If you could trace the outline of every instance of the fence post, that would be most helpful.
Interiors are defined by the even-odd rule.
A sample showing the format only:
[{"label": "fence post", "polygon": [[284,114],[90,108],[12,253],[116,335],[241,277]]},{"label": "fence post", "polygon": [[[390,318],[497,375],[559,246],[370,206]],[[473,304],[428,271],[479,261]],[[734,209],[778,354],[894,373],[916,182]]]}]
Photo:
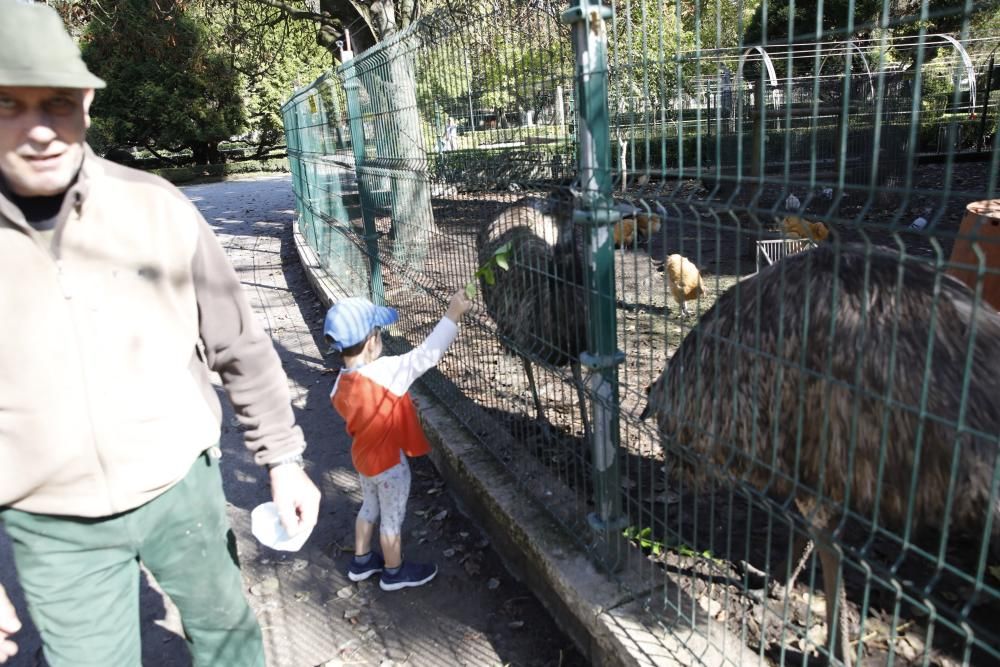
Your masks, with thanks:
[{"label": "fence post", "polygon": [[359,194],[359,201],[364,228],[364,235],[370,270],[371,300],[377,305],[384,305],[384,289],[378,245],[379,235],[375,226],[373,202],[366,180],[361,177],[360,171],[366,161],[364,123],[361,108],[359,92],[361,86],[355,71],[353,60],[353,50],[341,50],[342,71],[344,78],[344,86],[352,147],[355,160],[354,172]]},{"label": "fence post", "polygon": [[291,173],[298,215],[297,223],[301,230],[304,225],[305,204],[300,200],[304,191],[301,170],[302,152],[300,130],[297,106],[294,95],[282,108],[282,117],[286,140],[286,152],[288,156],[289,168]]},{"label": "fence post", "polygon": [[[980,121],[979,134],[977,141],[977,152],[982,152],[985,148],[985,135],[987,118],[989,111],[989,102],[992,89],[992,82],[994,73],[995,57],[994,53],[991,53],[988,65],[986,69],[985,85],[985,89],[983,97],[982,109]],[[994,48],[994,52],[998,49]]]},{"label": "fence post", "polygon": [[617,367],[625,358],[617,348],[613,239],[609,229],[621,216],[613,207],[608,100],[607,36],[606,22],[612,15],[611,8],[589,0],[575,0],[575,4],[562,15],[563,22],[571,25],[576,59],[575,79],[578,126],[578,175],[581,191],[573,221],[587,226],[586,263],[589,322],[587,352],[581,354],[581,364],[591,368],[590,391],[593,418],[592,445],[596,511],[588,517],[595,540],[593,554],[601,565],[611,572],[624,567],[626,545],[622,535],[621,490],[619,475],[619,392]]}]

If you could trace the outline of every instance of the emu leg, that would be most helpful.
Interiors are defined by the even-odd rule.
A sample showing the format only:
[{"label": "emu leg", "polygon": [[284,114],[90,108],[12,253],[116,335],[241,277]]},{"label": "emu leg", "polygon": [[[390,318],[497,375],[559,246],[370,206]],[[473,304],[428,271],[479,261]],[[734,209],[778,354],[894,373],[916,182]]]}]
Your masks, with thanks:
[{"label": "emu leg", "polygon": [[[824,509],[816,507],[816,503],[810,499],[796,499],[797,506],[811,526],[822,569],[826,604],[826,616],[828,632],[827,642],[831,656],[840,660],[845,667],[852,667],[852,657],[848,640],[848,622],[846,590],[841,577],[842,570],[840,554],[830,542],[828,528],[833,522],[833,517]],[[795,575],[802,569],[797,566]]]},{"label": "emu leg", "polygon": [[526,357],[521,357],[529,383],[533,399],[536,409],[538,420],[542,422],[546,421],[545,415],[538,393],[530,361]]},{"label": "emu leg", "polygon": [[590,422],[588,414],[588,406],[584,386],[581,367],[578,362],[572,362],[571,367],[578,395],[579,405],[584,431],[585,438],[588,443],[591,441],[591,435]]},{"label": "emu leg", "polygon": [[[852,657],[848,640],[848,619],[846,611],[847,600],[845,586],[841,580],[841,560],[837,551],[830,546],[821,544],[818,549],[823,571],[824,587],[827,592],[826,597],[826,613],[828,620],[828,631],[830,635],[831,653],[842,661],[845,667],[852,667]],[[837,591],[835,596],[832,591]]]}]

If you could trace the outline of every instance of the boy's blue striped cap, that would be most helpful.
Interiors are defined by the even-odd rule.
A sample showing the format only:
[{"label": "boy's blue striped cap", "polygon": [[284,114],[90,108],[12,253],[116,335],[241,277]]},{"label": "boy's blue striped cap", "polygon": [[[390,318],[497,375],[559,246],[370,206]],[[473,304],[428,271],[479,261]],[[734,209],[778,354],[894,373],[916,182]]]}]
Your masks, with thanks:
[{"label": "boy's blue striped cap", "polygon": [[324,326],[324,336],[330,340],[334,349],[341,351],[365,340],[375,327],[384,327],[396,322],[398,318],[398,312],[394,308],[374,305],[367,298],[351,297],[342,300],[330,307],[326,315]]}]

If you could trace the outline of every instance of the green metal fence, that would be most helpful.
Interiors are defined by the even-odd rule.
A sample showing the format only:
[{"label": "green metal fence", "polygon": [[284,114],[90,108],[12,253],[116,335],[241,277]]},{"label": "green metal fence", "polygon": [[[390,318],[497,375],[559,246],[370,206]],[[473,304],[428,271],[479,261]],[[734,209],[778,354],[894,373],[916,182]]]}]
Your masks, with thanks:
[{"label": "green metal fence", "polygon": [[[725,1],[556,5],[500,0],[492,3],[449,3],[363,54],[344,53],[341,67],[295,93],[283,109],[301,230],[342,292],[399,307],[403,317],[385,336],[390,351],[407,350],[431,330],[454,289],[475,284],[477,306],[449,356],[424,383],[501,462],[612,578],[634,582],[650,617],[668,632],[700,634],[729,663],[802,664],[817,654],[859,664],[1000,664],[1000,396],[1000,232],[997,51],[1000,4],[928,0],[816,2]],[[812,539],[816,557],[799,558]]]}]

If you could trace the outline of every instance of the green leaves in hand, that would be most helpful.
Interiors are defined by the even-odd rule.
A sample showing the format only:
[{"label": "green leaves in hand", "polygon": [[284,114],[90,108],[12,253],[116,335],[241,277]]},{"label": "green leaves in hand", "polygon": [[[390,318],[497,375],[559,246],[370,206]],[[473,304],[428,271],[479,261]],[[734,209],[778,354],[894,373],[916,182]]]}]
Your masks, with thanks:
[{"label": "green leaves in hand", "polygon": [[494,266],[498,267],[503,270],[509,270],[509,259],[512,247],[509,241],[496,249],[490,259],[475,272],[473,279],[466,284],[465,289],[466,296],[471,299],[476,295],[476,279],[482,278],[487,285],[491,286],[495,284],[496,278],[494,270]]}]

